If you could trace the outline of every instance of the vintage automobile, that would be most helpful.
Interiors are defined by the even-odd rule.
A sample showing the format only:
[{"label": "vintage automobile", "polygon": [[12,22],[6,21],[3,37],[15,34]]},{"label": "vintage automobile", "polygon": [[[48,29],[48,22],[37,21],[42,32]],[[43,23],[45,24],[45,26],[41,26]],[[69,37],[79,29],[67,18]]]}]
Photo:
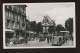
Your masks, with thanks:
[{"label": "vintage automobile", "polygon": [[19,40],[20,44],[25,43],[29,42],[28,41],[28,38],[26,37],[20,37]]},{"label": "vintage automobile", "polygon": [[60,35],[58,36],[53,36],[52,45],[59,46],[63,45],[65,42],[66,40],[67,42],[67,36],[69,36],[65,34],[69,32],[67,31],[60,31]]},{"label": "vintage automobile", "polygon": [[52,45],[56,46],[60,46],[64,43],[65,39],[64,41],[63,36],[54,36],[53,38]]},{"label": "vintage automobile", "polygon": [[26,38],[21,37],[20,36],[18,40],[17,37],[14,41],[13,39],[13,44],[17,44],[28,43],[28,39],[25,37]]},{"label": "vintage automobile", "polygon": [[44,34],[40,34],[39,37],[39,41],[41,42],[45,40],[44,36],[42,35]]}]

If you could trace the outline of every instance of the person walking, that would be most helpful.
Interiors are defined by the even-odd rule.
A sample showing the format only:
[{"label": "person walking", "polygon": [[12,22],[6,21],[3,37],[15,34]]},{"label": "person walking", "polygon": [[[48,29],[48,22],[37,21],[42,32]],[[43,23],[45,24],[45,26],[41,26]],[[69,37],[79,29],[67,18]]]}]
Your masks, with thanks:
[{"label": "person walking", "polygon": [[47,42],[49,43],[49,35],[47,38]]}]

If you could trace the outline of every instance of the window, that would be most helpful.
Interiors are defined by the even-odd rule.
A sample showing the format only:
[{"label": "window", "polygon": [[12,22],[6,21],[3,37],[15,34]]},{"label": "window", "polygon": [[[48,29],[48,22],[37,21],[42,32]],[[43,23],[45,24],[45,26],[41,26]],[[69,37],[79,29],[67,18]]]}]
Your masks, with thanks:
[{"label": "window", "polygon": [[14,15],[15,21],[16,23],[17,21],[17,15],[16,14]]},{"label": "window", "polygon": [[12,6],[10,5],[9,4],[9,9],[12,10]]},{"label": "window", "polygon": [[10,15],[12,21],[13,19],[13,13],[11,11]]},{"label": "window", "polygon": [[9,11],[6,11],[7,17],[9,16]]},{"label": "window", "polygon": [[12,12],[14,10],[14,6],[12,6]]},{"label": "window", "polygon": [[21,16],[17,15],[17,23],[19,23],[19,17]]},{"label": "window", "polygon": [[18,15],[18,23],[19,21],[20,15],[19,17]]},{"label": "window", "polygon": [[15,23],[13,23],[12,28],[15,29]]},{"label": "window", "polygon": [[17,9],[15,5],[14,7],[14,11],[17,12]]},{"label": "window", "polygon": [[26,14],[26,8],[24,8],[24,14]]},{"label": "window", "polygon": [[10,22],[7,22],[6,24],[6,28],[10,28]]},{"label": "window", "polygon": [[7,5],[8,10],[9,8],[9,6]]},{"label": "window", "polygon": [[5,23],[6,27],[7,29],[9,24],[9,23]]},{"label": "window", "polygon": [[24,17],[24,21],[25,23],[25,19]]},{"label": "window", "polygon": [[23,8],[21,8],[21,13],[23,13]]},{"label": "window", "polygon": [[9,12],[8,16],[11,17],[9,16],[11,15],[9,11],[8,14]]},{"label": "window", "polygon": [[24,18],[22,16],[22,22],[24,22]]},{"label": "window", "polygon": [[16,6],[17,11],[18,13],[19,8],[20,7]]},{"label": "window", "polygon": [[6,11],[6,17],[9,21],[10,19],[10,12],[8,11]]}]

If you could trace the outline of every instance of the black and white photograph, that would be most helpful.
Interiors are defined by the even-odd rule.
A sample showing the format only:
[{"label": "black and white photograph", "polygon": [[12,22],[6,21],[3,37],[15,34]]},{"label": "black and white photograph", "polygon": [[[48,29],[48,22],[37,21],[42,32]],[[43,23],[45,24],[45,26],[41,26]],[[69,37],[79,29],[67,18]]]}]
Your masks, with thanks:
[{"label": "black and white photograph", "polygon": [[6,49],[22,49],[20,48],[24,49],[27,48],[25,49],[32,48],[76,48],[76,26],[75,22],[76,24],[75,18],[76,20],[75,13],[75,2],[58,2],[54,3],[3,3],[3,48]]}]

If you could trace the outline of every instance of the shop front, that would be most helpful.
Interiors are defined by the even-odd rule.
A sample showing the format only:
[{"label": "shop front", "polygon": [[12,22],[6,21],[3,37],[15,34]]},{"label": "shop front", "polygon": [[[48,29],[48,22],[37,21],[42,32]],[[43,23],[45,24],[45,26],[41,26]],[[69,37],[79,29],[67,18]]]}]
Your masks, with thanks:
[{"label": "shop front", "polygon": [[10,29],[5,29],[5,39],[6,47],[10,42],[10,41],[14,36],[15,31]]}]

